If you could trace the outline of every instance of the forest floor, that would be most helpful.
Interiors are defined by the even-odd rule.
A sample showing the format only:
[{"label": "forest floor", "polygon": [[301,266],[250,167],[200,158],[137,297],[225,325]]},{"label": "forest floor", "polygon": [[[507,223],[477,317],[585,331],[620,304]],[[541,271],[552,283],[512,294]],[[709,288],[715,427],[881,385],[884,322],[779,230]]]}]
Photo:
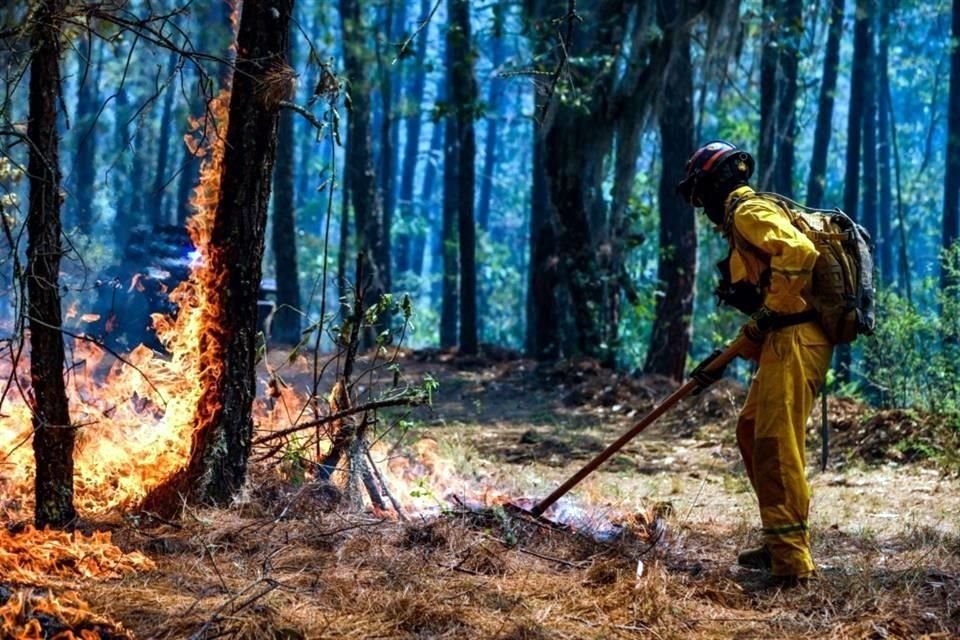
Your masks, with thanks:
[{"label": "forest floor", "polygon": [[[408,376],[429,372],[442,383],[431,408],[418,411],[409,437],[427,472],[414,490],[433,497],[439,508],[412,515],[407,523],[373,513],[346,515],[317,510],[304,488],[278,487],[269,469],[256,468],[252,490],[231,509],[190,511],[180,523],[146,522],[117,524],[113,537],[122,548],[141,550],[155,561],[158,569],[112,582],[89,581],[78,590],[94,610],[121,622],[139,638],[709,638],[943,638],[960,636],[960,493],[957,479],[915,454],[928,450],[937,430],[910,413],[888,412],[878,417],[851,400],[830,400],[836,442],[827,472],[818,470],[817,414],[812,418],[808,443],[813,501],[811,525],[819,578],[810,586],[785,591],[768,585],[761,574],[735,566],[737,550],[760,542],[757,509],[734,442],[735,415],[745,389],[729,380],[690,400],[649,429],[575,491],[565,517],[580,518],[578,531],[551,530],[494,506],[505,497],[540,498],[600,450],[671,389],[663,380],[617,375],[584,361],[543,368],[525,360],[467,362],[435,354],[413,354],[404,361]],[[619,523],[619,536],[590,537],[612,521]],[[442,470],[443,486],[430,484]]]}]

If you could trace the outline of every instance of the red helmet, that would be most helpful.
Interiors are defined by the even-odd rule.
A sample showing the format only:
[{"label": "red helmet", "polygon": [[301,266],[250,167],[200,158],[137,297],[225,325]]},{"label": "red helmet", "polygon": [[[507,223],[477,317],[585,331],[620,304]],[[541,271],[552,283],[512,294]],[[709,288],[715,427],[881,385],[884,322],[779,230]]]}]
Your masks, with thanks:
[{"label": "red helmet", "polygon": [[685,177],[677,186],[677,191],[686,201],[694,206],[701,207],[705,206],[705,199],[711,194],[722,190],[727,187],[733,187],[747,182],[752,175],[754,168],[754,159],[750,154],[725,141],[716,140],[706,143],[694,152],[686,164]]}]

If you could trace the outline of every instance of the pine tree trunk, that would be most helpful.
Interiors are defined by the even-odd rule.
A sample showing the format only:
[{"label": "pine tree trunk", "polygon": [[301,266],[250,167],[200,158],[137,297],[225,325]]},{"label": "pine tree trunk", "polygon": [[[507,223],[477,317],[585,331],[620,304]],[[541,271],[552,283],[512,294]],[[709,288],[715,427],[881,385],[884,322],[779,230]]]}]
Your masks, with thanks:
[{"label": "pine tree trunk", "polygon": [[[395,176],[396,142],[394,135],[395,124],[393,111],[395,100],[395,75],[389,64],[392,60],[385,59],[389,51],[377,51],[380,81],[380,127],[378,133],[380,143],[378,160],[377,180],[378,200],[380,204],[382,234],[375,259],[379,267],[382,282],[385,290],[389,290],[391,285],[391,232],[393,225],[392,221],[395,204]],[[392,34],[395,6],[394,0],[387,0],[384,23],[385,40],[392,42]]]},{"label": "pine tree trunk", "polygon": [[382,226],[383,222],[378,204],[371,131],[372,102],[371,98],[369,45],[362,17],[363,11],[358,0],[340,0],[340,11],[343,29],[344,69],[349,85],[351,105],[348,115],[348,144],[344,170],[349,187],[353,211],[354,228],[357,239],[357,251],[362,254],[367,262],[362,271],[369,276],[372,289],[367,299],[375,303],[385,289],[385,274],[378,260],[383,254],[382,243],[384,239]]},{"label": "pine tree trunk", "polygon": [[33,446],[36,464],[35,491],[35,522],[38,527],[68,525],[75,517],[73,502],[73,451],[76,433],[70,422],[64,379],[64,346],[61,331],[61,304],[58,285],[60,260],[62,255],[60,210],[61,202],[57,116],[60,85],[60,17],[64,9],[65,0],[44,0],[32,18],[34,29],[31,38],[29,117],[27,135],[30,141],[28,166],[29,186],[27,269],[31,386],[33,397]]},{"label": "pine tree trunk", "polygon": [[876,137],[877,119],[877,92],[875,50],[872,25],[873,15],[868,17],[867,50],[864,68],[862,135],[863,152],[862,164],[863,186],[861,222],[875,243],[878,237],[877,213],[878,177]]},{"label": "pine tree trunk", "polygon": [[494,30],[491,38],[493,74],[490,80],[487,104],[491,114],[487,117],[484,147],[484,159],[477,215],[478,224],[481,230],[489,231],[493,186],[497,160],[497,149],[502,102],[503,82],[496,76],[505,59],[506,49],[503,41],[505,10],[497,5],[494,9]]},{"label": "pine tree trunk", "polygon": [[[427,164],[424,171],[424,176],[420,194],[418,210],[420,218],[430,230],[430,236],[439,236],[438,225],[434,224],[431,213],[435,211],[434,203],[439,160],[443,156],[444,148],[444,123],[434,123],[431,135]],[[415,274],[420,275],[424,273],[427,251],[427,245],[428,235],[425,229],[418,225],[410,240],[411,268]],[[433,257],[439,257],[439,252],[433,252]]]},{"label": "pine tree trunk", "polygon": [[878,123],[878,165],[880,186],[878,212],[878,234],[875,240],[877,247],[878,269],[882,283],[889,284],[894,282],[892,218],[893,214],[892,199],[893,195],[892,178],[890,120],[885,98],[889,90],[889,47],[890,25],[890,0],[881,0],[881,6],[878,32],[879,48],[876,73],[878,78],[877,91]]},{"label": "pine tree trunk", "polygon": [[[271,337],[278,344],[297,345],[301,338],[300,288],[298,268],[295,198],[295,170],[296,142],[294,135],[294,112],[285,109],[280,115],[278,130],[276,170],[274,178],[273,218],[272,233],[272,250],[275,262],[277,307],[272,320]],[[291,67],[295,66],[293,31],[287,60]]]},{"label": "pine tree trunk", "polygon": [[244,0],[237,39],[236,73],[233,78],[223,163],[220,178],[220,197],[214,216],[209,247],[211,270],[219,279],[214,293],[219,296],[204,323],[213,328],[204,336],[203,351],[220,362],[221,371],[209,373],[195,414],[196,428],[188,466],[149,496],[143,507],[168,513],[179,506],[177,495],[199,503],[226,504],[244,483],[253,430],[252,407],[256,392],[257,311],[269,197],[276,152],[280,101],[289,99],[293,82],[277,80],[291,71],[285,64],[293,0]]},{"label": "pine tree trunk", "polygon": [[[676,26],[670,36],[674,42],[666,45],[674,51],[664,84],[663,102],[659,119],[661,137],[662,165],[659,189],[660,218],[658,278],[662,284],[661,294],[657,298],[655,319],[644,369],[648,372],[668,376],[678,381],[682,380],[690,341],[696,267],[697,242],[694,210],[676,196],[676,185],[683,177],[686,160],[693,152],[693,76],[690,54],[690,34],[687,26]],[[659,3],[658,20],[666,34],[672,24],[680,19],[683,3],[678,0]]]},{"label": "pine tree trunk", "polygon": [[[460,188],[459,172],[460,168],[460,141],[457,117],[452,108],[445,118],[444,127],[444,165],[442,222],[440,251],[442,255],[442,274],[440,340],[440,347],[446,349],[457,345],[457,326],[459,305],[458,240],[457,228],[459,212]],[[455,100],[453,89],[454,76],[453,69],[457,63],[456,50],[448,31],[445,52],[447,87],[447,94],[451,103]],[[466,194],[469,198],[473,194]]]},{"label": "pine tree trunk", "polygon": [[833,126],[832,122],[838,73],[840,40],[843,32],[844,0],[831,0],[830,21],[819,94],[817,115],[806,200],[809,206],[819,208],[822,204],[825,187],[827,155]]},{"label": "pine tree trunk", "polygon": [[170,138],[172,134],[174,98],[178,88],[173,79],[179,57],[177,53],[171,52],[168,63],[167,76],[170,82],[165,93],[159,133],[157,159],[152,189],[148,195],[149,209],[149,222],[155,228],[168,225],[169,221],[164,203],[164,193],[167,177]]},{"label": "pine tree trunk", "polygon": [[457,208],[460,286],[459,298],[460,308],[459,337],[459,349],[462,354],[472,355],[478,352],[476,263],[476,233],[474,215],[475,171],[476,145],[474,123],[475,104],[477,100],[477,88],[473,67],[473,52],[470,19],[470,6],[468,0],[448,0],[448,14],[451,27],[448,31],[448,46],[452,48],[453,65],[449,70],[452,98],[457,120],[457,173],[459,198]]},{"label": "pine tree trunk", "polygon": [[[951,47],[950,56],[950,82],[949,86],[946,157],[946,165],[944,181],[942,245],[945,250],[952,247],[960,232],[960,43],[960,0],[954,0],[952,11]],[[946,270],[941,270],[941,286],[952,284],[952,280]]]},{"label": "pine tree trunk", "polygon": [[132,164],[135,160],[135,155],[130,145],[131,135],[128,121],[131,115],[129,96],[126,87],[120,87],[116,92],[114,116],[115,120],[114,141],[115,147],[122,160],[118,160],[117,165],[113,170],[113,186],[115,193],[114,204],[113,241],[116,254],[120,256],[127,245],[129,230],[136,222],[137,216],[128,205],[130,201],[129,195],[131,184]]},{"label": "pine tree trunk", "polygon": [[[407,102],[413,106],[413,112],[405,117],[406,134],[399,200],[400,222],[400,230],[397,235],[397,270],[400,274],[413,270],[419,275],[420,256],[412,252],[411,241],[413,235],[410,230],[414,222],[415,212],[414,194],[416,171],[418,165],[422,120],[423,104],[426,82],[426,59],[430,25],[428,24],[418,38],[415,59],[416,67],[407,91]],[[431,0],[421,0],[420,18],[425,20],[431,8]]]},{"label": "pine tree trunk", "polygon": [[[533,149],[530,236],[530,260],[527,302],[526,350],[528,355],[539,360],[552,360],[560,356],[559,323],[559,312],[556,291],[559,280],[556,238],[545,170],[545,144],[541,127],[535,123],[533,127]],[[537,99],[534,104],[539,107],[542,101]]]},{"label": "pine tree trunk", "polygon": [[98,134],[96,121],[98,116],[98,89],[100,65],[94,66],[94,48],[92,31],[86,37],[79,68],[80,80],[77,103],[75,131],[77,136],[76,153],[74,160],[74,219],[79,231],[88,235],[92,232],[94,221],[94,208],[93,203],[96,178],[96,155]]},{"label": "pine tree trunk", "polygon": [[774,146],[777,133],[777,48],[778,32],[776,3],[772,0],[763,0],[762,8],[763,26],[760,80],[760,129],[757,156],[757,173],[756,180],[762,190],[770,190],[773,180],[775,160],[775,151]]},{"label": "pine tree trunk", "polygon": [[[856,0],[856,18],[854,30],[854,41],[853,64],[850,83],[850,98],[848,112],[846,161],[844,189],[844,211],[855,219],[858,217],[859,190],[862,130],[864,103],[864,88],[866,72],[866,57],[868,49],[869,29],[868,21],[870,0]],[[849,346],[837,348],[837,374],[840,381],[848,381],[850,377],[851,352]]]},{"label": "pine tree trunk", "polygon": [[779,76],[778,81],[779,86],[777,108],[777,133],[773,185],[775,191],[792,198],[794,193],[793,184],[794,154],[796,131],[796,106],[798,91],[798,67],[801,41],[804,31],[801,0],[788,0],[780,4],[780,25],[778,41]]}]

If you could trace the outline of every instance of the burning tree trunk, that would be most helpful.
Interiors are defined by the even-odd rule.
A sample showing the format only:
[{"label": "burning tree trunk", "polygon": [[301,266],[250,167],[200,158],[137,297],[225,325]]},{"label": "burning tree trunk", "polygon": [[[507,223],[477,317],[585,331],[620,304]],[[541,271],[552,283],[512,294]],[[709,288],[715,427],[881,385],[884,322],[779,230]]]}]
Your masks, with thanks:
[{"label": "burning tree trunk", "polygon": [[39,7],[33,21],[36,26],[31,39],[33,54],[30,73],[29,119],[27,135],[31,142],[29,157],[30,195],[28,217],[27,280],[30,333],[32,390],[35,401],[33,419],[36,472],[35,486],[36,496],[35,520],[38,527],[67,525],[75,516],[73,501],[73,450],[76,431],[71,427],[63,376],[64,348],[61,332],[61,305],[58,286],[61,246],[59,143],[56,127],[60,79],[59,17],[64,8],[64,0],[46,0]]},{"label": "burning tree trunk", "polygon": [[207,282],[207,304],[203,316],[204,333],[200,345],[203,392],[196,408],[192,452],[187,466],[148,497],[143,507],[169,513],[177,507],[180,495],[192,501],[223,504],[240,488],[244,480],[253,431],[252,408],[256,387],[254,374],[257,343],[257,303],[272,171],[275,160],[280,103],[292,92],[292,72],[285,62],[293,0],[245,0],[237,40],[237,56],[219,182],[219,197],[209,229],[208,270],[213,282]]}]

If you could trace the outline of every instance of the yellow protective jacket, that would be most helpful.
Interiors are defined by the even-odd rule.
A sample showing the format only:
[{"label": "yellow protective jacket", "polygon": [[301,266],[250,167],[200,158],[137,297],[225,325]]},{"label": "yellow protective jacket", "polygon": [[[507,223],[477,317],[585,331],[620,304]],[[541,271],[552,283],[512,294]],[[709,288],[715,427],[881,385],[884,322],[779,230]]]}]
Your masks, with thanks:
[{"label": "yellow protective jacket", "polygon": [[728,197],[726,204],[728,215],[724,231],[731,243],[730,275],[733,283],[745,280],[753,284],[760,284],[765,272],[769,269],[769,282],[766,286],[764,305],[777,314],[792,314],[807,310],[813,269],[819,254],[813,243],[795,226],[775,203],[760,197],[750,198],[755,192],[747,185],[733,191]]},{"label": "yellow protective jacket", "polygon": [[[771,555],[773,574],[802,576],[814,571],[808,522],[811,496],[805,473],[805,426],[830,363],[832,348],[817,322],[805,322],[770,332],[754,354],[744,353],[740,355],[757,359],[758,365],[747,399],[738,420],[737,438],[744,464],[758,499],[765,544]],[[732,192],[727,202],[728,218],[724,230],[731,245],[730,273],[733,282],[746,281],[763,287],[765,305],[776,314],[793,314],[803,312],[808,308],[813,268],[819,254],[813,244],[775,203],[761,197],[750,197],[754,192],[747,186]]]}]

